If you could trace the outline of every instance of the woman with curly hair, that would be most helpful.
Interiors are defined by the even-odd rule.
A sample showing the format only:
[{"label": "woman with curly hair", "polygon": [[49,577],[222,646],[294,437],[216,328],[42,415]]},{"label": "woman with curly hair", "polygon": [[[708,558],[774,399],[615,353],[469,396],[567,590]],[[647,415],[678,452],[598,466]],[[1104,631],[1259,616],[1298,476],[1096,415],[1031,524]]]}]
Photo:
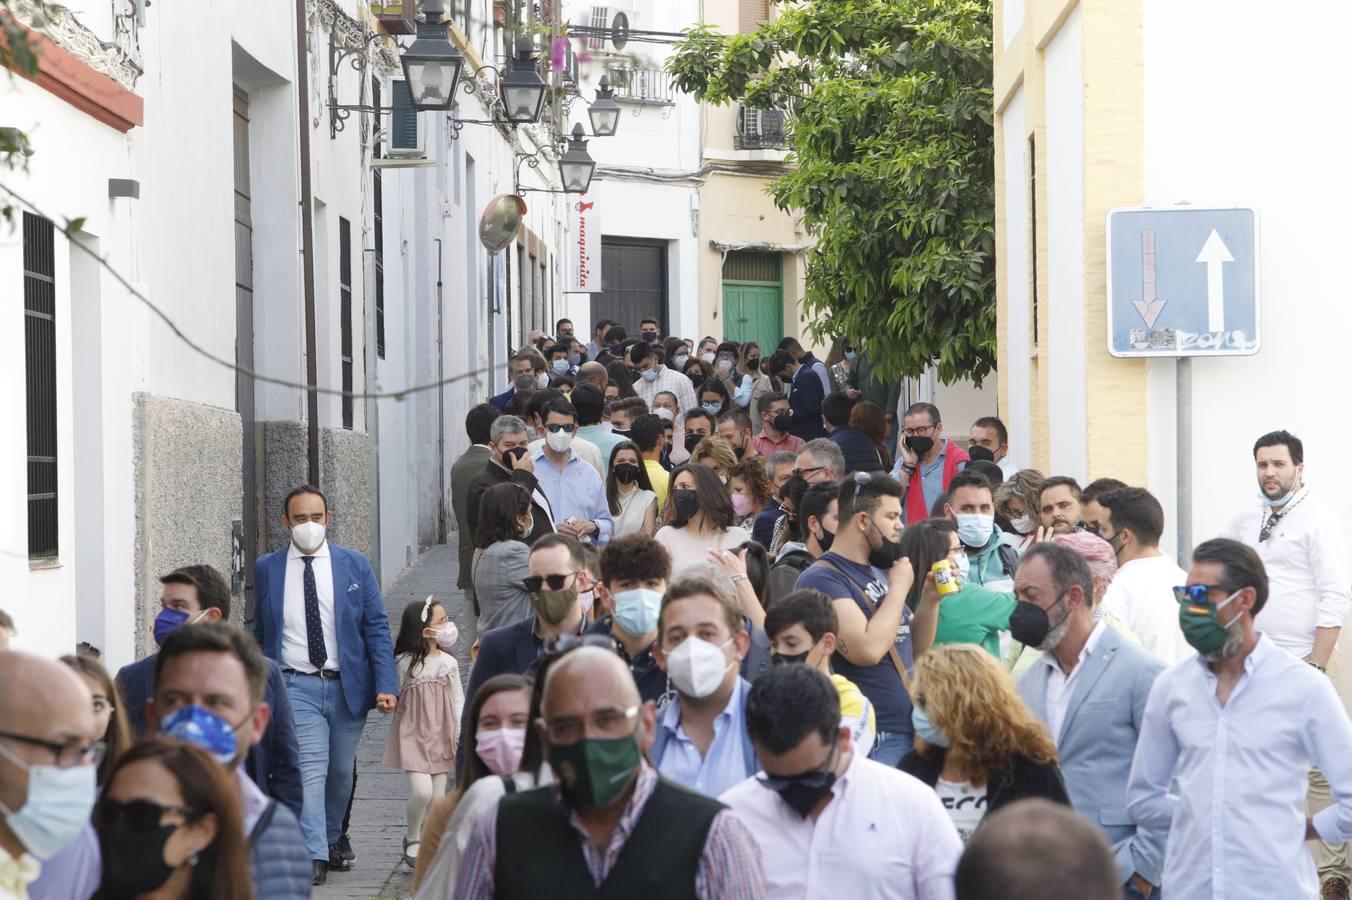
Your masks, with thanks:
[{"label": "woman with curly hair", "polygon": [[774,495],[774,488],[766,472],[764,459],[758,456],[739,461],[731,470],[729,481],[729,490],[737,521],[749,532],[753,529],[756,518],[766,507]]},{"label": "woman with curly hair", "polygon": [[986,814],[1017,800],[1038,797],[1066,805],[1070,803],[1058,765],[1057,749],[1043,724],[1037,720],[1021,700],[1009,672],[978,645],[954,644],[931,648],[924,656],[917,658],[911,686],[917,746],[900,761],[899,768],[934,788],[966,842]]},{"label": "woman with curly hair", "polygon": [[702,438],[691,453],[691,463],[701,465],[713,470],[725,486],[738,461],[732,446],[723,438],[716,435]]},{"label": "woman with curly hair", "polygon": [[1036,542],[1040,522],[1039,515],[1039,496],[1044,477],[1040,471],[1035,469],[1022,469],[994,489],[994,502],[997,524],[1005,531],[1019,535],[1020,539],[1017,548],[1021,553]]}]

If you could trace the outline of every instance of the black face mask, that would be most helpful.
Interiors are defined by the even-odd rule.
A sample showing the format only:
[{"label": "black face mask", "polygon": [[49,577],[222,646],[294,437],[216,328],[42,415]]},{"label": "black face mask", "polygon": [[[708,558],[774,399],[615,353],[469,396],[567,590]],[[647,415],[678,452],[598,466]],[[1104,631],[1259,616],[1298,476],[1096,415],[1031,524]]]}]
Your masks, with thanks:
[{"label": "black face mask", "polygon": [[823,553],[828,552],[833,544],[835,533],[826,530],[822,527],[820,536],[814,535]]},{"label": "black face mask", "polygon": [[877,548],[871,548],[868,560],[869,565],[887,572],[903,554],[899,543],[882,537],[881,530],[870,521],[874,528],[878,530],[881,543]]},{"label": "black face mask", "polygon": [[745,365],[746,370],[750,373],[754,373],[758,372],[760,364],[760,357],[756,357],[747,359]]},{"label": "black face mask", "polygon": [[628,484],[636,482],[639,477],[639,469],[637,465],[626,463],[615,465],[614,471],[617,481],[621,483]]},{"label": "black face mask", "polygon": [[783,410],[774,416],[771,422],[772,427],[781,432],[787,431],[790,425],[792,418],[790,410]]},{"label": "black face mask", "polygon": [[906,446],[910,449],[918,456],[924,457],[934,446],[934,439],[930,437],[914,436],[907,436],[904,441]]},{"label": "black face mask", "polygon": [[684,446],[687,452],[693,453],[696,447],[705,436],[697,433],[686,434],[684,441]]},{"label": "black face mask", "polygon": [[[775,791],[788,806],[802,818],[806,818],[823,799],[831,795],[831,790],[836,780],[835,772],[818,769],[792,776],[772,776],[765,774],[756,776],[762,786]],[[827,766],[835,757],[834,751],[828,758]]]},{"label": "black face mask", "polygon": [[[1068,622],[1069,610],[1067,609],[1060,622],[1052,624],[1048,611],[1030,602],[1019,600],[1009,619],[1009,630],[1012,638],[1031,648],[1047,650],[1059,643],[1058,630],[1063,636]],[[1053,610],[1062,603],[1064,595],[1057,597]],[[1044,647],[1052,637],[1057,638],[1049,647]]]},{"label": "black face mask", "polygon": [[700,388],[704,380],[702,373],[698,370],[691,373],[687,373],[687,377],[690,381],[693,387],[697,390]]},{"label": "black face mask", "polygon": [[631,435],[631,429],[621,429],[612,427],[611,432],[613,434],[622,436],[627,437]]},{"label": "black face mask", "polygon": [[505,452],[509,454],[518,461],[524,457],[528,451],[528,447],[515,447]]},{"label": "black face mask", "polygon": [[743,446],[739,447],[734,447],[733,450],[735,455],[738,460],[741,460],[744,456],[747,449]]},{"label": "black face mask", "polygon": [[658,332],[652,331],[654,332],[642,332],[640,333],[642,340],[650,344],[656,343],[658,336]]},{"label": "black face mask", "polygon": [[144,832],[129,829],[124,822],[106,824],[99,831],[99,840],[103,863],[103,891],[114,897],[130,897],[153,891],[164,885],[176,871],[165,862],[164,852],[167,842],[180,826],[171,825]]},{"label": "black face mask", "polygon": [[995,460],[993,452],[987,448],[979,445],[971,445],[967,451],[970,459],[974,461],[984,460],[994,462]]},{"label": "black face mask", "polygon": [[672,524],[678,527],[682,526],[689,522],[698,511],[698,496],[696,491],[685,489],[672,490],[671,496],[672,508],[676,518]]},{"label": "black face mask", "polygon": [[810,648],[798,654],[771,653],[771,657],[772,665],[776,666],[806,663],[807,658],[810,653]]}]

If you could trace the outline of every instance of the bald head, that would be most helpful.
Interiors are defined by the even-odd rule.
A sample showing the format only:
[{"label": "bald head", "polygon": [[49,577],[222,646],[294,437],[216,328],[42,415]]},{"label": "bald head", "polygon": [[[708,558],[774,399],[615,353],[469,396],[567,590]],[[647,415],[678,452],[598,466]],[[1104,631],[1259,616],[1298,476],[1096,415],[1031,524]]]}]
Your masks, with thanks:
[{"label": "bald head", "polygon": [[1071,809],[1039,798],[1016,802],[987,816],[966,846],[955,873],[956,900],[1038,900],[1049,897],[1075,897],[1079,900],[1117,900],[1122,894],[1113,853],[1099,830]]},{"label": "bald head", "polygon": [[640,703],[640,697],[629,668],[617,654],[598,647],[584,646],[568,653],[549,668],[542,694],[541,710],[545,716],[583,715],[597,709],[608,708],[624,709]]},{"label": "bald head", "polygon": [[594,361],[589,361],[580,366],[577,378],[579,383],[590,383],[604,390],[608,382],[608,374],[604,365]]}]

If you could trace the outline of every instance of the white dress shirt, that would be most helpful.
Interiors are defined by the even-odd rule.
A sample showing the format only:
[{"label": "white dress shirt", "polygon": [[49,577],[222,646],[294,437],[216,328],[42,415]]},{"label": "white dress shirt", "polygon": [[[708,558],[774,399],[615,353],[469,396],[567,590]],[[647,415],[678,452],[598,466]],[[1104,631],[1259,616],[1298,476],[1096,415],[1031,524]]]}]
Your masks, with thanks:
[{"label": "white dress shirt", "polygon": [[[307,673],[317,672],[310,661],[306,622],[303,579],[305,566],[302,551],[293,543],[289,544],[283,596],[283,626],[281,656],[281,667]],[[330,671],[339,671],[334,598],[334,581],[330,551],[326,540],[312,555],[320,616],[327,658],[323,668]]]},{"label": "white dress shirt", "polygon": [[953,875],[963,846],[956,829],[932,788],[897,769],[874,762],[855,751],[844,774],[833,784],[831,798],[815,821],[799,816],[773,791],[765,787],[753,776],[728,790],[720,797],[755,836],[760,844],[767,883],[767,900],[862,898],[873,900],[953,900]]},{"label": "white dress shirt", "polygon": [[1348,565],[1348,538],[1336,513],[1304,487],[1286,505],[1284,513],[1266,541],[1259,542],[1260,531],[1273,511],[1269,505],[1256,502],[1232,521],[1225,534],[1254,548],[1263,561],[1269,581],[1269,598],[1255,623],[1275,644],[1302,659],[1313,650],[1316,627],[1342,627],[1352,605],[1352,566]]},{"label": "white dress shirt", "polygon": [[651,383],[640,376],[635,379],[633,387],[638,396],[647,403],[651,412],[653,400],[658,393],[665,392],[673,393],[677,397],[678,412],[680,416],[699,405],[695,395],[693,385],[687,376],[663,365],[658,367],[658,375]]},{"label": "white dress shirt", "polygon": [[1086,657],[1092,654],[1106,626],[1104,622],[1098,620],[1081,650],[1074,667],[1068,675],[1064,673],[1053,652],[1049,651],[1044,653],[1038,663],[1048,668],[1045,696],[1049,731],[1054,741],[1059,742],[1059,736],[1072,694],[1074,680],[1084,668],[1083,664]]},{"label": "white dress shirt", "polygon": [[1178,621],[1179,606],[1172,589],[1187,584],[1187,573],[1166,555],[1133,559],[1119,568],[1103,597],[1102,604],[1105,611],[1120,621],[1136,635],[1144,649],[1169,666],[1193,655],[1194,651],[1184,637]]},{"label": "white dress shirt", "polygon": [[1007,455],[996,462],[999,466],[1006,481],[1013,477],[1021,468],[1012,457]]},{"label": "white dress shirt", "polygon": [[1138,826],[1170,829],[1161,883],[1166,897],[1222,900],[1316,898],[1320,888],[1312,858],[1304,846],[1308,770],[1317,765],[1329,782],[1336,803],[1312,817],[1317,832],[1329,844],[1340,844],[1352,836],[1352,726],[1328,677],[1283,651],[1263,633],[1254,649],[1244,661],[1244,671],[1223,708],[1216,698],[1218,679],[1199,655],[1167,669],[1156,679],[1146,705],[1127,791],[1127,811]]}]

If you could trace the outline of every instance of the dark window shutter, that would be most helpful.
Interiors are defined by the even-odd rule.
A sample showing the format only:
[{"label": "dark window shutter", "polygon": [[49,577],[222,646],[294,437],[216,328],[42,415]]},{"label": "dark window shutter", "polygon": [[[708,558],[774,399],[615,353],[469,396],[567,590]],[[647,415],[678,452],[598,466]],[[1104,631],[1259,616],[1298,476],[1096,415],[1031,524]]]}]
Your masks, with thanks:
[{"label": "dark window shutter", "polygon": [[391,126],[390,145],[393,149],[416,150],[418,146],[418,125],[417,110],[413,108],[411,92],[405,80],[392,81],[393,89],[393,111],[391,115]]},{"label": "dark window shutter", "polygon": [[768,0],[738,0],[739,22],[739,33],[746,34],[754,32],[758,26],[769,19]]}]

